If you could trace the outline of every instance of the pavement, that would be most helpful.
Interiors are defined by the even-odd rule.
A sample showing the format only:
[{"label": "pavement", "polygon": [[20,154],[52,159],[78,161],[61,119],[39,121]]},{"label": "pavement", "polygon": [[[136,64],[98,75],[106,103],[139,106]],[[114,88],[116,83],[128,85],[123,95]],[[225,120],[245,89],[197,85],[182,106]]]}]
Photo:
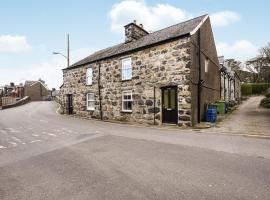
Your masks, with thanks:
[{"label": "pavement", "polygon": [[17,200],[62,199],[66,200],[73,199],[163,199],[216,199],[263,199],[268,200],[270,195],[270,140],[253,138],[229,134],[201,133],[194,130],[182,130],[165,127],[149,127],[143,126],[111,123],[59,115],[55,111],[58,105],[53,102],[33,102],[22,106],[0,111],[0,200]]},{"label": "pavement", "polygon": [[259,106],[261,99],[266,98],[263,96],[252,96],[247,100],[242,103],[238,108],[238,109],[234,111],[230,114],[215,127],[205,132],[216,132],[225,133],[240,134],[257,136],[261,137],[270,138],[270,109],[263,108]]}]

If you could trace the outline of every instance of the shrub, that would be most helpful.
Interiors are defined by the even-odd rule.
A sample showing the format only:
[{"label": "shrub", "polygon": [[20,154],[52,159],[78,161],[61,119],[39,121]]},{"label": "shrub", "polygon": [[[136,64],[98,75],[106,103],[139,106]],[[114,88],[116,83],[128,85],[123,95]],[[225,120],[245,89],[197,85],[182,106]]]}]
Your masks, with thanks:
[{"label": "shrub", "polygon": [[242,84],[241,87],[241,92],[243,96],[247,96],[252,95],[261,94],[265,93],[268,88],[270,88],[270,83],[252,83],[248,84]]},{"label": "shrub", "polygon": [[255,84],[251,84],[252,88],[252,94],[262,94],[270,87],[270,83],[253,83]]},{"label": "shrub", "polygon": [[265,98],[261,100],[260,105],[261,106],[265,108],[270,108],[270,98]]},{"label": "shrub", "polygon": [[265,96],[268,98],[270,98],[270,93],[267,93]]},{"label": "shrub", "polygon": [[241,87],[241,92],[242,96],[247,96],[252,95],[252,88],[251,84],[242,84]]}]

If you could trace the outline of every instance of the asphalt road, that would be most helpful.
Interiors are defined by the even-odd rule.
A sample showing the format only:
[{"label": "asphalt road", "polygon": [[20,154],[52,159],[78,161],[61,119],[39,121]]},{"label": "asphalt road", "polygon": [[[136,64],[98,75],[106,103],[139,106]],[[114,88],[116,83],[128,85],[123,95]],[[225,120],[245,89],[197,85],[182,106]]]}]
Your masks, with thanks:
[{"label": "asphalt road", "polygon": [[19,107],[0,111],[0,200],[32,200],[47,199],[51,200],[104,199],[126,199],[130,200],[135,199],[205,199],[209,200],[214,199],[242,199],[262,199],[269,200],[270,194],[270,140],[231,135],[223,135],[211,133],[197,133],[192,130],[181,130],[168,127],[155,128],[134,125],[118,124],[82,119],[55,114],[56,106],[53,102],[35,102]]}]

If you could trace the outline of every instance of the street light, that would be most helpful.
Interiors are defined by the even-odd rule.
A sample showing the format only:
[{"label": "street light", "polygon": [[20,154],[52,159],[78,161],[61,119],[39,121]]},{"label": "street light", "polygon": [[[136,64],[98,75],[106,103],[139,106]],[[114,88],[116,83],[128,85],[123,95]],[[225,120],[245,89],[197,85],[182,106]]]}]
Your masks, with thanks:
[{"label": "street light", "polygon": [[67,56],[59,52],[53,52],[54,55],[60,55],[66,58],[67,60],[67,67],[69,67],[69,62],[70,58],[69,53],[70,55],[69,42],[69,34],[67,34]]}]

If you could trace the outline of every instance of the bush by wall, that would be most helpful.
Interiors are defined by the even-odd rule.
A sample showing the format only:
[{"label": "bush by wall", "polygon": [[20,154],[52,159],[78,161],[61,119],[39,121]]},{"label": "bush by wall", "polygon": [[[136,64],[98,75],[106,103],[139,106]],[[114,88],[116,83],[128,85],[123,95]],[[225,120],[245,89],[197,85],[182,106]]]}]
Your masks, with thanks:
[{"label": "bush by wall", "polygon": [[241,92],[243,96],[247,96],[251,95],[262,94],[269,88],[270,88],[270,83],[251,83],[249,84],[242,84],[241,87]]},{"label": "bush by wall", "polygon": [[242,96],[247,96],[252,95],[252,88],[251,84],[242,84],[241,87],[241,92]]},{"label": "bush by wall", "polygon": [[270,83],[255,83],[257,84],[252,84],[252,94],[262,94],[270,87]]},{"label": "bush by wall", "polygon": [[270,98],[265,98],[261,100],[260,105],[265,108],[270,108]]}]

